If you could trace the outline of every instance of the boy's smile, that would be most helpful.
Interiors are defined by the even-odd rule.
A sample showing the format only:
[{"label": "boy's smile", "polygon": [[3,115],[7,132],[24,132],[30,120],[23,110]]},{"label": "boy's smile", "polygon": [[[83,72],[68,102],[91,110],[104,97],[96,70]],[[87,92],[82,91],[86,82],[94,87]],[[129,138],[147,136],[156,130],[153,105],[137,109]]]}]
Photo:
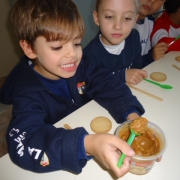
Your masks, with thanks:
[{"label": "boy's smile", "polygon": [[66,64],[61,66],[62,69],[64,69],[64,71],[71,72],[71,71],[75,71],[76,69],[75,63],[70,63],[72,64]]}]

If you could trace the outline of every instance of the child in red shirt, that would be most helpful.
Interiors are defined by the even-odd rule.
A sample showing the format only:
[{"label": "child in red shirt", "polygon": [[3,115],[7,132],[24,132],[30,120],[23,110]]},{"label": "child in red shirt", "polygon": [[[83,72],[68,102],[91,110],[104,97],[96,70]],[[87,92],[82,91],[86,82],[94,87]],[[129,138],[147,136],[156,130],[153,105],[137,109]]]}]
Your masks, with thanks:
[{"label": "child in red shirt", "polygon": [[[168,44],[175,40],[178,35],[180,35],[180,1],[174,0],[166,0],[166,1],[164,4],[165,10],[163,14],[158,18],[155,21],[151,37],[152,46],[153,46],[159,42],[164,42]],[[172,51],[180,51],[180,41],[176,41],[176,42],[169,46],[167,52]]]}]

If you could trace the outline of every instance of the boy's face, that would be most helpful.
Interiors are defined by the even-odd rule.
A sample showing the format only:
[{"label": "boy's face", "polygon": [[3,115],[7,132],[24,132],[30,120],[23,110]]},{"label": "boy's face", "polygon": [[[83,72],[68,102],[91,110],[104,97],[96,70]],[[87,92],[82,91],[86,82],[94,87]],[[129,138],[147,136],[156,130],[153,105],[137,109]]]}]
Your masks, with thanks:
[{"label": "boy's face", "polygon": [[102,1],[97,13],[95,10],[93,14],[95,23],[100,27],[101,33],[102,34],[101,39],[105,45],[115,45],[119,44],[124,40],[125,40],[130,33],[133,27],[136,22],[137,16],[136,12],[135,5],[131,0],[102,0]]},{"label": "boy's face", "polygon": [[159,10],[166,0],[139,0],[140,7],[139,8],[139,15],[138,19],[144,19],[146,16],[151,15],[152,15]]},{"label": "boy's face", "polygon": [[60,78],[60,77],[64,78],[68,78],[73,76],[74,75],[81,60],[82,56],[81,39],[77,39],[77,37],[75,33],[74,39],[67,42],[56,41],[54,42],[47,42],[45,38],[43,37],[38,37],[35,42],[34,45],[34,53],[37,60],[37,64],[35,65],[34,69],[43,76],[49,79],[55,80]]}]

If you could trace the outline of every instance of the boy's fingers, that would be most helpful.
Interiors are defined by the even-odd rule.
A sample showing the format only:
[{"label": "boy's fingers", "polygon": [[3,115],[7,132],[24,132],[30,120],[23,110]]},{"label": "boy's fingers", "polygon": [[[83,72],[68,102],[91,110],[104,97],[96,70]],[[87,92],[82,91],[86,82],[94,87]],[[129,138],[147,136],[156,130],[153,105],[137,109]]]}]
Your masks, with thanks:
[{"label": "boy's fingers", "polygon": [[132,156],[136,154],[135,153],[131,147],[126,143],[128,142],[126,142],[121,139],[117,138],[119,142],[117,144],[116,142],[116,147],[122,152],[126,155],[128,156]]},{"label": "boy's fingers", "polygon": [[163,42],[160,42],[155,45],[156,46],[160,46],[164,45],[167,46],[167,43]]},{"label": "boy's fingers", "polygon": [[141,70],[143,77],[144,78],[146,78],[148,76],[147,71],[143,70]]},{"label": "boy's fingers", "polygon": [[118,178],[123,176],[124,175],[129,172],[130,168],[130,162],[129,164],[130,158],[129,157],[125,157],[125,158],[121,167],[119,167],[121,168],[117,167],[117,163],[112,166],[111,168],[115,174]]},{"label": "boy's fingers", "polygon": [[142,79],[147,77],[148,76],[147,71],[138,69],[139,77],[140,80],[142,80]]}]

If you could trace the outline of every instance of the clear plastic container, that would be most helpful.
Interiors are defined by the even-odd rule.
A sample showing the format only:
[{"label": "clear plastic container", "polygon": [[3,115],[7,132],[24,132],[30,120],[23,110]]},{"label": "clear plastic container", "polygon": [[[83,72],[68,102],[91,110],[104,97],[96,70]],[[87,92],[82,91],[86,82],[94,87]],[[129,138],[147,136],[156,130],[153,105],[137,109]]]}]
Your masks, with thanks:
[{"label": "clear plastic container", "polygon": [[[156,155],[145,157],[136,155],[131,158],[131,166],[130,171],[131,173],[139,175],[146,174],[151,171],[152,168],[157,158],[161,157],[165,150],[167,146],[167,140],[165,135],[163,131],[160,127],[153,123],[148,121],[148,128],[150,128],[152,130],[153,136],[158,138],[160,145],[160,150]],[[117,127],[116,132],[115,130],[115,135],[119,137],[119,133],[121,132],[122,128],[123,130],[127,128],[129,129],[129,126],[132,121],[128,120],[129,121],[126,121]]]}]

